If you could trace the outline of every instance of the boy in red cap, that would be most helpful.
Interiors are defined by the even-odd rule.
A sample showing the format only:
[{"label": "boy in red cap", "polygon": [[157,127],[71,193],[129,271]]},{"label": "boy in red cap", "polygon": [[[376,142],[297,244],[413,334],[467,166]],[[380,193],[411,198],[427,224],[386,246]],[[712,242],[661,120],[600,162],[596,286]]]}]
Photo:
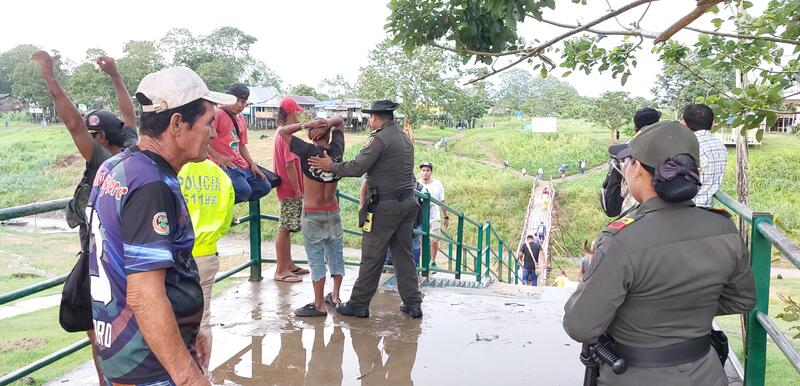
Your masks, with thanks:
[{"label": "boy in red cap", "polygon": [[[274,143],[273,167],[275,172],[281,179],[282,183],[275,189],[280,205],[278,233],[275,244],[277,260],[275,276],[275,280],[294,283],[303,281],[298,275],[308,274],[309,270],[296,266],[292,260],[291,256],[290,233],[297,232],[301,229],[300,220],[303,207],[303,181],[299,156],[290,151],[289,144],[280,136],[276,136]],[[304,111],[293,98],[287,97],[281,101],[277,119],[279,127],[299,123],[297,114]]]}]

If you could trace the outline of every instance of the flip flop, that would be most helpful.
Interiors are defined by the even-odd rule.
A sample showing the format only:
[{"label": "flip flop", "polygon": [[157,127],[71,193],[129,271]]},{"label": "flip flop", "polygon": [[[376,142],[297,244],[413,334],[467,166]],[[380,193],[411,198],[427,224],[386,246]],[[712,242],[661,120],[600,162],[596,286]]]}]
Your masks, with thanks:
[{"label": "flip flop", "polygon": [[334,300],[332,298],[332,293],[328,293],[325,297],[324,300],[325,304],[329,305],[333,307],[335,307],[340,303],[334,302]]},{"label": "flip flop", "polygon": [[274,280],[277,281],[285,282],[290,283],[297,283],[302,282],[302,278],[299,277],[293,274],[289,274],[281,277],[277,276],[278,275],[274,276]]},{"label": "flip flop", "polygon": [[299,267],[298,267],[291,271],[293,275],[303,275],[308,274],[311,272],[307,269]]},{"label": "flip flop", "polygon": [[295,310],[294,312],[296,316],[301,317],[312,317],[327,316],[327,312],[324,312],[317,310],[313,303],[308,304]]}]

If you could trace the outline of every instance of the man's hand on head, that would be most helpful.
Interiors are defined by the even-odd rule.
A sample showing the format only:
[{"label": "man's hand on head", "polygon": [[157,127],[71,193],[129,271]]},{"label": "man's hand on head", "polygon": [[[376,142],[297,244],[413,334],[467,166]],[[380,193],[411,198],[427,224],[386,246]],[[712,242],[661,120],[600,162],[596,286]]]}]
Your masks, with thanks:
[{"label": "man's hand on head", "polygon": [[324,171],[331,171],[331,167],[333,162],[326,152],[324,152],[322,157],[314,156],[310,157],[308,163],[312,168]]},{"label": "man's hand on head", "polygon": [[100,56],[96,59],[96,63],[102,71],[111,76],[119,75],[119,73],[114,59],[108,56]]}]

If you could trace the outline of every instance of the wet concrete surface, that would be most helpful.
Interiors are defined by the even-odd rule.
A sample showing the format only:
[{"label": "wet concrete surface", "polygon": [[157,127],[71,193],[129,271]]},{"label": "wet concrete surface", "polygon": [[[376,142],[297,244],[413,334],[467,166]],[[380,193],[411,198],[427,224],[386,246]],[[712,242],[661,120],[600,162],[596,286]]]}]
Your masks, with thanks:
[{"label": "wet concrete surface", "polygon": [[[339,316],[331,307],[325,318],[297,318],[291,312],[313,300],[310,279],[306,275],[303,283],[291,284],[271,280],[273,270],[266,270],[262,282],[242,282],[213,298],[211,309],[214,340],[211,359],[212,381],[214,385],[363,385],[577,385],[582,383],[583,369],[578,359],[580,346],[568,338],[561,327],[563,305],[570,291],[562,288],[526,287],[495,283],[486,288],[422,287],[424,318],[415,321],[399,311],[400,299],[391,276],[385,275],[370,308],[371,318],[363,319]],[[89,385],[96,378],[90,363],[86,364],[48,385]],[[342,298],[347,300],[358,272],[348,266],[342,290]],[[437,279],[446,278],[441,274],[436,274]]]},{"label": "wet concrete surface", "polygon": [[[371,317],[367,319],[344,317],[330,309],[327,318],[296,318],[291,312],[312,300],[311,283],[289,284],[266,280],[256,283],[241,283],[212,302],[212,321],[214,325],[214,344],[211,360],[213,384],[268,385],[463,385],[495,384],[506,385],[538,384],[543,385],[573,385],[582,382],[582,370],[578,357],[580,347],[566,336],[561,327],[563,303],[568,295],[567,291],[551,288],[545,290],[497,284],[485,289],[424,287],[423,320],[413,320],[399,312],[400,297],[392,286],[381,286],[370,307]],[[343,299],[350,293],[356,271],[349,270],[343,286]]]}]

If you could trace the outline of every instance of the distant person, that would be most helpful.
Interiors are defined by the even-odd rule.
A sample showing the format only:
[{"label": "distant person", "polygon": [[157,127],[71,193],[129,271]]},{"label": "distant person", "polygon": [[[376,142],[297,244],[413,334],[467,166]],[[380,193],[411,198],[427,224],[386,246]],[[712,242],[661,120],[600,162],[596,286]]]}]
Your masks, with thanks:
[{"label": "distant person", "polygon": [[562,288],[569,286],[570,280],[565,272],[562,268],[558,277],[556,277],[555,282],[555,287]]},{"label": "distant person", "polygon": [[210,304],[215,277],[220,266],[217,243],[229,230],[232,222],[235,197],[235,191],[229,175],[212,161],[207,159],[201,162],[189,162],[182,167],[177,177],[192,223],[195,238],[192,254],[198,269],[200,284],[203,294],[203,312],[197,339],[198,360],[204,373],[208,375],[208,370],[212,345],[212,331],[210,321]]},{"label": "distant person", "polygon": [[6,114],[4,116],[4,127],[7,128],[8,128],[9,124],[9,116],[10,115]]},{"label": "distant person", "polygon": [[236,103],[226,106],[216,107],[214,126],[217,135],[211,142],[209,153],[212,160],[224,169],[230,178],[233,184],[236,196],[236,203],[257,200],[269,193],[271,187],[264,174],[252,158],[247,147],[248,140],[247,135],[247,122],[242,113],[246,106],[250,91],[246,86],[240,83],[235,83],[228,90],[229,94],[236,96]]},{"label": "distant person", "polygon": [[[334,116],[329,120],[320,119],[302,124],[297,123],[283,126],[276,133],[288,144],[290,151],[299,157],[304,180],[303,213],[301,219],[304,243],[311,275],[314,297],[314,301],[294,311],[295,315],[301,317],[327,316],[326,304],[335,308],[340,302],[340,290],[344,274],[343,243],[343,230],[336,191],[340,177],[333,173],[311,168],[308,163],[309,157],[326,155],[336,162],[341,162],[344,154],[345,143],[342,117]],[[325,295],[326,262],[334,283],[332,292]],[[292,134],[304,129],[308,130],[307,137],[314,143],[308,143]]]},{"label": "distant person", "polygon": [[537,171],[537,179],[542,180],[544,176],[543,168],[539,167]]},{"label": "distant person", "polygon": [[[616,145],[609,148],[609,167],[607,175],[601,187],[601,207],[608,217],[613,217],[622,216],[638,205],[635,201],[629,194],[627,190],[623,186],[622,160],[617,158],[618,149],[626,145]],[[635,113],[633,121],[635,133],[638,134],[641,129],[645,127],[659,122],[662,113],[652,108],[647,107],[639,110]]]},{"label": "distant person", "polygon": [[101,70],[111,78],[123,119],[108,110],[93,110],[82,117],[62,88],[55,75],[52,57],[46,51],[36,51],[31,58],[38,63],[39,71],[54,102],[56,111],[63,121],[75,145],[86,162],[81,180],[74,191],[73,196],[66,209],[67,224],[72,228],[78,227],[81,252],[77,261],[64,286],[60,312],[60,321],[64,329],[70,332],[87,331],[92,347],[94,363],[100,382],[104,383],[99,363],[92,320],[91,299],[89,285],[89,234],[86,208],[96,174],[102,163],[120,152],[126,147],[136,143],[136,118],[132,101],[130,96],[112,58],[105,56],[97,57],[96,62]]},{"label": "distant person", "polygon": [[521,245],[518,254],[518,258],[523,265],[522,268],[522,277],[523,285],[527,285],[534,286],[538,285],[536,271],[536,264],[538,263],[541,250],[540,244],[536,242],[533,235],[527,235],[525,244]]},{"label": "distant person", "polygon": [[712,135],[711,130],[714,120],[714,114],[711,108],[703,104],[690,104],[684,109],[682,123],[693,131],[698,140],[700,147],[700,178],[701,186],[694,200],[696,207],[711,208],[713,204],[713,197],[719,190],[723,180],[726,167],[728,153],[722,141]]},{"label": "distant person", "polygon": [[[425,192],[429,193],[431,198],[435,199],[443,203],[445,202],[445,190],[442,183],[438,180],[432,177],[433,170],[433,166],[431,162],[425,161],[419,167],[421,177],[418,181],[423,187]],[[449,227],[449,218],[445,208],[431,202],[430,206],[429,221],[429,230],[431,235],[443,236],[441,229],[443,225],[445,228]],[[436,267],[436,260],[439,249],[439,240],[433,237],[430,238],[431,252],[431,265]]]},{"label": "distant person", "polygon": [[579,166],[580,174],[583,175],[584,175],[586,167],[586,159],[584,158],[579,161]]},{"label": "distant person", "polygon": [[567,169],[568,171],[569,165],[565,163],[559,167],[559,171],[562,179],[566,177]]},{"label": "distant person", "polygon": [[528,174],[528,173],[527,169],[523,168],[522,167],[521,172],[522,176],[527,176]]},{"label": "distant person", "polygon": [[[275,136],[273,159],[275,173],[280,177],[282,182],[276,190],[277,196],[280,206],[278,232],[275,242],[277,261],[274,279],[278,281],[297,283],[302,281],[300,275],[309,274],[309,270],[299,267],[293,262],[291,254],[291,234],[301,231],[301,217],[303,209],[303,183],[302,168],[299,156],[290,151],[289,144],[280,136]],[[300,123],[298,113],[305,111],[294,99],[287,97],[280,101],[277,120],[279,127]]]},{"label": "distant person", "polygon": [[234,96],[210,91],[195,72],[185,67],[171,67],[145,76],[138,86],[136,97],[142,107],[139,143],[105,162],[97,172],[89,202],[90,260],[92,307],[97,344],[102,347],[98,352],[106,380],[118,384],[173,384],[210,385],[209,380],[199,365],[197,335],[201,323],[204,306],[197,265],[192,255],[195,238],[191,218],[177,180],[177,173],[185,163],[207,160],[210,140],[216,135],[213,125],[215,111],[214,104],[230,105],[236,101]]},{"label": "distant person", "polygon": [[537,235],[541,244],[543,245],[543,243],[546,233],[546,228],[547,228],[543,221],[537,226]]},{"label": "distant person", "polygon": [[[508,160],[504,160],[503,163],[504,171],[506,168],[507,170],[509,166],[509,162]],[[7,123],[7,120],[6,121]]]}]

